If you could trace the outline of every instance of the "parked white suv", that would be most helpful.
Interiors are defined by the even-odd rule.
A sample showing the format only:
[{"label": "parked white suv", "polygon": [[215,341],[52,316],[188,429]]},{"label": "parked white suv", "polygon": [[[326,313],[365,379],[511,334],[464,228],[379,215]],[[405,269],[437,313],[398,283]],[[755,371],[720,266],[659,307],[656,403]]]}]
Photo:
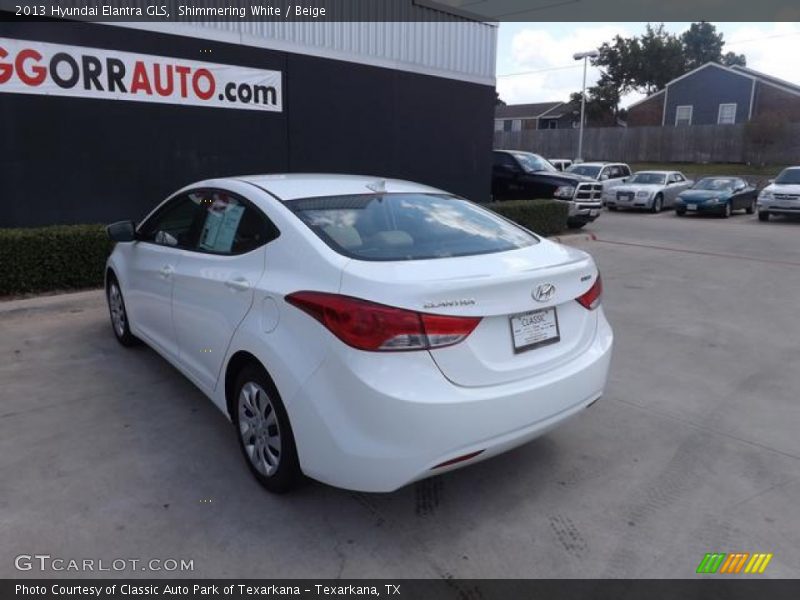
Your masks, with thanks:
[{"label": "parked white suv", "polygon": [[604,205],[608,198],[612,196],[614,188],[626,182],[631,175],[631,170],[628,164],[622,163],[600,162],[586,162],[574,164],[567,169],[567,171],[580,175],[591,178],[601,183],[603,187],[602,198]]},{"label": "parked white suv", "polygon": [[800,166],[795,166],[783,170],[776,179],[761,191],[757,199],[758,216],[760,221],[768,221],[770,216],[775,214],[800,215]]}]

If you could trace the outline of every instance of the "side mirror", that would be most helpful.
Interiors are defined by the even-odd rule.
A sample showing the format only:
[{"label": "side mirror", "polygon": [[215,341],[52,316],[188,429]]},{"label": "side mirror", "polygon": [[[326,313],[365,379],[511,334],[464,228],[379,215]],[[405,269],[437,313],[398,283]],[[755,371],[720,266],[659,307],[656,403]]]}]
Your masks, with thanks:
[{"label": "side mirror", "polygon": [[133,221],[128,220],[124,221],[121,221],[108,225],[106,229],[108,235],[111,240],[117,242],[128,242],[135,241],[136,237],[135,225]]}]

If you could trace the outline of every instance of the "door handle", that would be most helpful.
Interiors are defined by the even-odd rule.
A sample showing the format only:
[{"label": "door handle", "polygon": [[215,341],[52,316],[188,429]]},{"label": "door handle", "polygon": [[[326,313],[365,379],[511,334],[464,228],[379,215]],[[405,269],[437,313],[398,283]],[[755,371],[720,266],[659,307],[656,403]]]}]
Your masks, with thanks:
[{"label": "door handle", "polygon": [[160,275],[165,278],[169,278],[174,272],[174,268],[170,265],[164,265],[159,271]]},{"label": "door handle", "polygon": [[250,282],[246,279],[242,277],[230,279],[225,282],[226,286],[236,291],[247,291],[250,287]]}]

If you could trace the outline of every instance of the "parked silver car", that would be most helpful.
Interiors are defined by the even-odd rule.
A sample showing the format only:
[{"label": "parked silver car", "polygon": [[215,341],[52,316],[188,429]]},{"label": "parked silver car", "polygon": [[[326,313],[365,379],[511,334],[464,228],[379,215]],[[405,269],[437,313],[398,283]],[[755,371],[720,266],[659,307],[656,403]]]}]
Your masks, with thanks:
[{"label": "parked silver car", "polygon": [[677,171],[642,171],[636,173],[625,183],[614,188],[612,193],[606,199],[606,205],[612,211],[622,208],[646,209],[656,213],[665,208],[673,208],[677,195],[689,188],[694,182],[688,179],[681,173]]}]

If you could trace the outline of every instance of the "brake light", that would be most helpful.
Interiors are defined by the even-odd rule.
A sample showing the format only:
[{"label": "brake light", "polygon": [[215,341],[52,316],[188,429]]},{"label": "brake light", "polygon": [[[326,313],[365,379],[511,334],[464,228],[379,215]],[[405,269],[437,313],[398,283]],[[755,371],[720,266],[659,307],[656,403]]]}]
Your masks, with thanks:
[{"label": "brake light", "polygon": [[602,289],[602,282],[599,272],[597,278],[588,291],[576,299],[580,304],[589,310],[595,309],[601,304]]},{"label": "brake light", "polygon": [[347,296],[319,292],[301,291],[290,294],[285,298],[287,302],[311,315],[343,342],[355,348],[368,351],[397,351],[439,348],[456,344],[464,340],[480,323],[481,317],[460,317],[422,313],[375,303]]}]

